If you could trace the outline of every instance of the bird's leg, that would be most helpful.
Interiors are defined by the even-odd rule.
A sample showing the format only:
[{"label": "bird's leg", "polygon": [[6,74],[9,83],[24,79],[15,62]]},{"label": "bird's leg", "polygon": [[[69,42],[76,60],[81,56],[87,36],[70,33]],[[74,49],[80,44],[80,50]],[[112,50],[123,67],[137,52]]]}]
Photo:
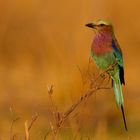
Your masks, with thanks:
[{"label": "bird's leg", "polygon": [[107,68],[106,72],[109,73],[107,72],[115,69],[113,68],[117,65],[117,61],[114,62],[114,63]]},{"label": "bird's leg", "polygon": [[105,77],[105,73],[101,73],[100,76],[100,77],[104,79]]},{"label": "bird's leg", "polygon": [[100,86],[100,88],[105,89],[111,89],[112,87],[113,86],[108,86],[111,79],[111,77],[109,73],[105,73],[107,74],[104,74],[104,78],[102,84],[104,81],[104,85],[102,86]]},{"label": "bird's leg", "polygon": [[[109,72],[115,69],[113,68],[116,66],[117,62],[113,63],[112,66],[111,64],[107,70],[99,72],[98,76],[95,78],[93,79],[95,80],[91,79],[90,89],[91,88],[93,87],[96,86],[94,87],[102,85],[106,78],[109,77],[108,82],[107,80],[107,84],[104,85],[106,85],[110,82],[111,76],[110,78],[110,73]],[[106,86],[102,87],[104,86],[100,87],[106,89],[111,89],[112,87],[113,86],[109,87],[104,87]]]},{"label": "bird's leg", "polygon": [[105,80],[105,79],[109,78],[108,79],[106,82],[105,86],[101,87],[102,88],[107,89],[111,89],[112,88],[113,84],[113,82],[111,86],[111,87],[106,87],[106,85],[108,85],[111,79],[112,79],[110,75],[110,71],[114,70],[115,65],[116,67],[117,62],[113,63],[112,65],[110,65],[108,69],[104,71],[100,74],[100,76],[103,80],[99,83],[103,83]]}]

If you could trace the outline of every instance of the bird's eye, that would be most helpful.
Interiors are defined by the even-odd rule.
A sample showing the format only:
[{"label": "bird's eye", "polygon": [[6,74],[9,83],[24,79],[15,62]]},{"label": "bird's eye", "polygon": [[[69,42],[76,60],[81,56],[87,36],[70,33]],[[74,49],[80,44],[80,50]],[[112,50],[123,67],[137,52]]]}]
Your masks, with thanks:
[{"label": "bird's eye", "polygon": [[104,26],[106,24],[101,23],[103,24],[100,24],[100,26]]}]

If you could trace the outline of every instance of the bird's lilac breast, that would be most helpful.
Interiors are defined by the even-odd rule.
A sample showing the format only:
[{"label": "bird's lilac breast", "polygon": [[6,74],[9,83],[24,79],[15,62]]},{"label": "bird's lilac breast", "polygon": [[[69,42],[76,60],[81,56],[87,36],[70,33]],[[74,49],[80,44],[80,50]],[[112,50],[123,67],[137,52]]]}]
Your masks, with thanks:
[{"label": "bird's lilac breast", "polygon": [[112,50],[112,39],[111,35],[96,35],[93,40],[91,48],[92,53],[96,55],[96,56],[100,56],[110,52],[112,52],[113,48]]}]

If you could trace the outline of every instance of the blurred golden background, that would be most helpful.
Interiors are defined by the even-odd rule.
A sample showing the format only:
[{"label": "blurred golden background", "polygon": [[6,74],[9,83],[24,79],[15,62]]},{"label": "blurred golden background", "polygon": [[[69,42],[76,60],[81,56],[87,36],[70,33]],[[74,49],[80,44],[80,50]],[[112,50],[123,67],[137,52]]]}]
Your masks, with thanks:
[{"label": "blurred golden background", "polygon": [[[44,135],[50,129],[48,115],[48,104],[47,85],[54,84],[54,91],[53,95],[54,101],[61,111],[63,111],[73,103],[82,93],[82,82],[80,73],[77,67],[78,65],[82,71],[87,70],[88,61],[90,54],[90,47],[94,33],[84,26],[88,22],[99,19],[109,19],[114,25],[116,35],[121,47],[122,47],[124,59],[126,85],[123,89],[125,100],[125,109],[129,132],[130,133],[126,133],[123,126],[121,115],[116,106],[112,90],[101,91],[105,93],[101,95],[99,90],[96,99],[93,97],[89,99],[87,105],[82,109],[81,107],[79,124],[82,129],[79,135],[86,139],[109,140],[121,140],[128,139],[129,135],[133,139],[140,139],[140,96],[139,92],[140,82],[139,74],[140,70],[140,39],[139,35],[140,29],[140,20],[139,16],[140,10],[140,0],[127,1],[117,0],[118,1],[106,0],[90,0],[86,1],[82,0],[73,0],[69,1],[61,0],[57,1],[49,0],[6,0],[4,1],[0,1],[0,123],[0,139],[4,140],[10,138],[10,127],[13,115],[10,110],[11,107],[13,114],[20,117],[20,118],[14,125],[13,131],[17,134],[19,140],[24,133],[24,124],[25,120],[30,119],[35,112],[38,112],[39,117],[32,129],[31,138],[35,140],[43,139]],[[67,128],[64,128],[61,134],[60,139],[68,140],[72,139],[74,123]],[[111,94],[104,94],[110,91]]]}]

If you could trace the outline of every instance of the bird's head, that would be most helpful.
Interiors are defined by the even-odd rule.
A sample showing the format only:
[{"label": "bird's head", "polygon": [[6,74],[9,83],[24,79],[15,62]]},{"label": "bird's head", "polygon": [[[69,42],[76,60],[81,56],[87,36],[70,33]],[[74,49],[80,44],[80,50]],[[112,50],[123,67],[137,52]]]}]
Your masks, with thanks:
[{"label": "bird's head", "polygon": [[113,26],[112,25],[109,21],[99,20],[98,21],[92,22],[85,25],[86,26],[93,29],[96,33],[104,32],[105,31],[112,32],[113,34]]}]

